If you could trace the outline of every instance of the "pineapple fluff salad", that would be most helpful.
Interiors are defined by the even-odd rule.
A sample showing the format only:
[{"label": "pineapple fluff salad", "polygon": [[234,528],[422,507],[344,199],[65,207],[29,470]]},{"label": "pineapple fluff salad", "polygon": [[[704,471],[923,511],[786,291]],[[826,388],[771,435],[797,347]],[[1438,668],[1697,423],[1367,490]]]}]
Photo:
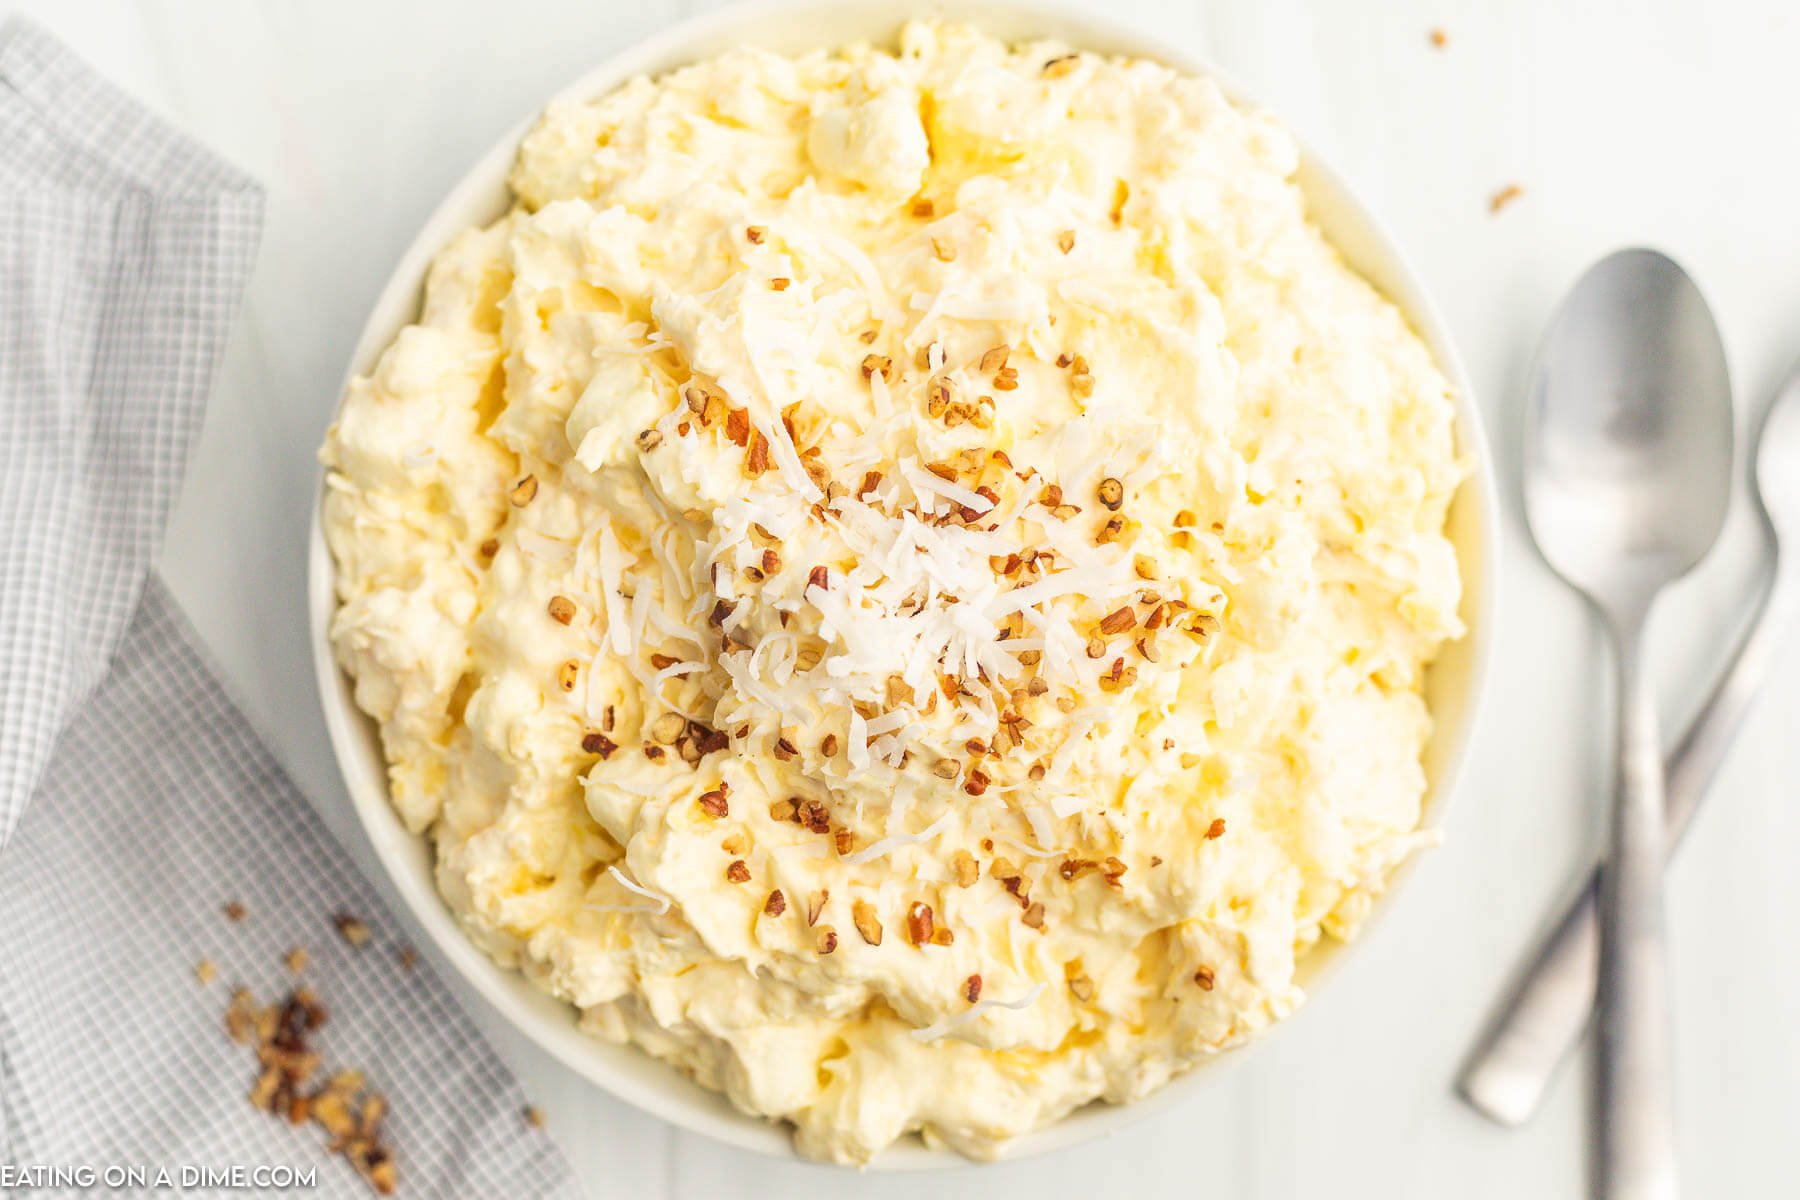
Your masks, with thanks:
[{"label": "pineapple fluff salad", "polygon": [[594,1037],[641,1046],[749,1113],[789,1123],[805,1156],[860,1165],[909,1131],[977,1159],[1091,1101],[1130,1102],[1299,1006],[1296,966],[1321,939],[1352,937],[1395,866],[1423,844],[1424,669],[1459,624],[1460,579],[1445,514],[1462,477],[1448,383],[1398,311],[1351,271],[1306,217],[1291,138],[1202,78],[1046,43],[1011,46],[954,23],[904,26],[895,50],[859,45],[792,58],[748,48],[546,112],[521,146],[507,216],[450,242],[431,267],[421,315],[349,389],[326,444],[325,528],[337,567],[336,654],[382,734],[394,807],[435,845],[436,883],[472,940],[572,1006]]}]

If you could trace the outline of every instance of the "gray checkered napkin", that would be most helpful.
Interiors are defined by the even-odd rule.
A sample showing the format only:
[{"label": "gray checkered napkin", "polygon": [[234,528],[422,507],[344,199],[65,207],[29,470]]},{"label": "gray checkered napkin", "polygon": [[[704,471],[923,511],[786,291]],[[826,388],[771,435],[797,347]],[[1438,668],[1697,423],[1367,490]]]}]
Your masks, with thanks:
[{"label": "gray checkered napkin", "polygon": [[[228,1042],[222,1025],[231,984],[242,983],[270,1002],[292,983],[280,960],[295,943],[312,947],[307,975],[332,1015],[311,1039],[327,1067],[361,1067],[392,1106],[385,1128],[405,1195],[501,1197],[574,1195],[567,1167],[543,1133],[526,1125],[520,1088],[425,965],[405,969],[382,907],[222,690],[150,567],[256,247],[262,204],[256,185],[155,119],[32,26],[0,28],[0,1168],[161,1168],[289,1165],[316,1172],[316,1194],[366,1197],[370,1189],[314,1125],[292,1126],[253,1108],[247,1099],[257,1068],[250,1048]],[[345,908],[364,918],[376,936],[360,949],[335,935],[330,915]],[[218,964],[218,980],[202,985],[195,968],[203,956]],[[222,911],[231,900],[247,909],[234,923]]]}]

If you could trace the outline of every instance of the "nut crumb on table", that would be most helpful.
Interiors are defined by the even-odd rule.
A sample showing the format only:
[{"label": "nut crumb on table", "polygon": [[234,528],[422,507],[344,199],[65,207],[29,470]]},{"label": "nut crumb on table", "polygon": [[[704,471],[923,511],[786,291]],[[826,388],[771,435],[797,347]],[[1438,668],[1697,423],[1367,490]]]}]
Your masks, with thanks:
[{"label": "nut crumb on table", "polygon": [[355,947],[359,948],[367,944],[371,937],[371,932],[366,924],[360,919],[347,913],[341,912],[333,916],[333,923],[343,940]]},{"label": "nut crumb on table", "polygon": [[328,1020],[328,1012],[310,987],[293,989],[279,1004],[259,1006],[249,988],[235,988],[225,1015],[225,1030],[232,1041],[254,1047],[260,1068],[248,1097],[253,1105],[296,1126],[310,1121],[319,1125],[328,1135],[327,1149],[343,1155],[379,1195],[392,1195],[398,1186],[397,1167],[380,1129],[388,1108],[384,1095],[370,1090],[360,1070],[336,1070],[314,1086],[321,1075],[321,1055],[311,1046],[311,1038]]}]

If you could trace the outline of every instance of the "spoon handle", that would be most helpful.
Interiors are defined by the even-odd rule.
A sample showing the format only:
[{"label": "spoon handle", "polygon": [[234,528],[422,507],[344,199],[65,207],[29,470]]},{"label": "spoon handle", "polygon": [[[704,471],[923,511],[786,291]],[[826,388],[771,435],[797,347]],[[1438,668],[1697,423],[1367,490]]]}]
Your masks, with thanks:
[{"label": "spoon handle", "polygon": [[[1579,1040],[1592,1015],[1597,987],[1599,869],[1595,869],[1542,946],[1466,1065],[1458,1085],[1464,1097],[1481,1113],[1505,1125],[1520,1125],[1534,1112],[1551,1078]],[[1666,847],[1669,852],[1679,843],[1770,667],[1780,634],[1799,600],[1792,570],[1776,571],[1725,670],[1666,762]]]},{"label": "spoon handle", "polygon": [[1601,873],[1600,910],[1597,1196],[1602,1200],[1675,1200],[1676,1182],[1662,894],[1664,847],[1664,779],[1655,712],[1641,673],[1642,619],[1634,615],[1614,626],[1618,673],[1618,760],[1611,828],[1611,853]]}]

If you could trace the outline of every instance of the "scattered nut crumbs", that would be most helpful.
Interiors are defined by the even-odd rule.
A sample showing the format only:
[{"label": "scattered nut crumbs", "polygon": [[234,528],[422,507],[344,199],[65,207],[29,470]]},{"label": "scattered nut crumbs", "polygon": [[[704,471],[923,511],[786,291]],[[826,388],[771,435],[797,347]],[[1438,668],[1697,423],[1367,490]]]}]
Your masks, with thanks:
[{"label": "scattered nut crumbs", "polygon": [[737,884],[748,882],[751,876],[746,863],[739,859],[731,862],[728,866],[725,873],[728,881]]},{"label": "scattered nut crumbs", "polygon": [[1216,840],[1224,835],[1226,828],[1226,821],[1222,818],[1216,818],[1210,823],[1206,835],[1206,840]]},{"label": "scattered nut crumbs", "polygon": [[1497,214],[1512,203],[1522,197],[1524,190],[1520,184],[1509,184],[1495,192],[1491,197],[1489,203],[1490,214]]},{"label": "scattered nut crumbs", "polygon": [[549,616],[560,624],[567,625],[571,624],[576,614],[576,607],[573,601],[567,597],[559,594],[552,597],[548,602],[547,609]]},{"label": "scattered nut crumbs", "polygon": [[286,968],[290,973],[299,974],[305,969],[309,961],[308,952],[302,947],[297,946],[290,949],[285,956],[283,961]]},{"label": "scattered nut crumbs", "polygon": [[327,1021],[327,1012],[311,989],[301,986],[276,1005],[260,1008],[248,988],[236,988],[225,1016],[226,1033],[235,1043],[253,1044],[262,1069],[248,1097],[254,1106],[297,1125],[311,1119],[329,1134],[328,1150],[342,1154],[381,1196],[394,1194],[399,1177],[391,1151],[382,1141],[381,1124],[388,1108],[382,1094],[368,1090],[361,1071],[340,1069],[310,1091],[306,1090],[319,1071],[320,1055],[308,1045],[309,1036]]},{"label": "scattered nut crumbs", "polygon": [[786,903],[784,894],[779,888],[770,892],[765,903],[763,910],[766,915],[773,917],[780,917],[786,911]]},{"label": "scattered nut crumbs", "polygon": [[244,920],[247,915],[247,908],[240,902],[234,900],[226,903],[223,907],[223,912],[227,919],[235,923]]},{"label": "scattered nut crumbs", "polygon": [[199,984],[208,985],[217,978],[217,967],[211,959],[203,958],[195,966],[194,972]]},{"label": "scattered nut crumbs", "polygon": [[1212,991],[1215,983],[1215,973],[1211,967],[1202,965],[1198,968],[1193,977],[1196,984],[1204,991]]},{"label": "scattered nut crumbs", "polygon": [[978,974],[972,974],[965,980],[962,991],[964,996],[971,1005],[979,1001],[982,989],[982,977]]},{"label": "scattered nut crumbs", "polygon": [[341,911],[333,917],[333,922],[342,938],[351,945],[359,948],[367,944],[371,937],[371,932],[365,923],[356,917]]},{"label": "scattered nut crumbs", "polygon": [[534,1105],[526,1105],[522,1114],[525,1121],[531,1128],[543,1128],[545,1124],[545,1117],[542,1111]]}]

